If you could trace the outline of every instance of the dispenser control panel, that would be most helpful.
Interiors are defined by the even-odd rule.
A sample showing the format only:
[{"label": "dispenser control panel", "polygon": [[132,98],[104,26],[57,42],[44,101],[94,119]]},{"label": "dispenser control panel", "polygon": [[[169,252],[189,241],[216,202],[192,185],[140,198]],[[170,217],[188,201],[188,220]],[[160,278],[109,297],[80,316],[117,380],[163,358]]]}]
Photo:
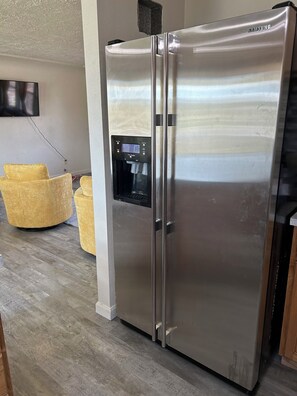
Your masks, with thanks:
[{"label": "dispenser control panel", "polygon": [[150,162],[151,156],[151,139],[147,137],[125,136],[112,136],[112,155],[115,160],[122,160],[140,162]]}]

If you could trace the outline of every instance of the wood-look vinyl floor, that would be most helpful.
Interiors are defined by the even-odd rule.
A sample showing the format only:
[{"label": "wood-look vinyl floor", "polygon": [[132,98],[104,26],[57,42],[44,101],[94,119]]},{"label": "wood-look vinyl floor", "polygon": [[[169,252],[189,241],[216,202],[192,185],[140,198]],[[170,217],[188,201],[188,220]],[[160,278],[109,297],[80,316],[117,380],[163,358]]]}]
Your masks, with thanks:
[{"label": "wood-look vinyl floor", "polygon": [[[95,314],[95,305],[97,298],[95,258],[79,249],[78,229],[64,224],[46,231],[27,231],[14,228],[7,224],[4,211],[0,208],[0,251],[4,258],[4,264],[0,269],[0,309],[2,314],[15,396],[82,396],[137,395],[189,395],[213,396],[242,395],[243,393],[215,376],[169,350],[164,350],[139,333],[125,326],[118,319],[111,322]],[[273,362],[268,369],[257,392],[258,396],[282,396],[297,395],[297,372]]]}]

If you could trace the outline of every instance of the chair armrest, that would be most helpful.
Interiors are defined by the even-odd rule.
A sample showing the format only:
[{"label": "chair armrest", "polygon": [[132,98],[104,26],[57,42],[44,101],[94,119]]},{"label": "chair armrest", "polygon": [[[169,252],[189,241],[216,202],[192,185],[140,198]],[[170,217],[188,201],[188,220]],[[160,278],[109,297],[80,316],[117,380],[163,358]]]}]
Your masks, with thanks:
[{"label": "chair armrest", "polygon": [[74,198],[77,199],[83,199],[87,201],[93,201],[93,196],[84,195],[83,191],[81,187],[80,187],[75,191],[74,196]]},{"label": "chair armrest", "polygon": [[66,173],[66,174],[55,177],[52,178],[48,180],[50,185],[52,189],[63,194],[66,190],[68,194],[69,194],[71,190],[71,196],[73,195],[72,184],[72,176],[70,173]]},{"label": "chair armrest", "polygon": [[5,178],[0,177],[0,185],[4,191],[8,189],[10,191],[13,186],[20,191],[27,192],[28,196],[36,194],[38,192],[39,194],[48,193],[50,189],[55,189],[61,192],[61,190],[66,188],[70,192],[72,197],[72,177],[70,173],[68,173],[63,175],[51,178],[52,179],[47,179],[28,181],[23,181],[13,180]]}]

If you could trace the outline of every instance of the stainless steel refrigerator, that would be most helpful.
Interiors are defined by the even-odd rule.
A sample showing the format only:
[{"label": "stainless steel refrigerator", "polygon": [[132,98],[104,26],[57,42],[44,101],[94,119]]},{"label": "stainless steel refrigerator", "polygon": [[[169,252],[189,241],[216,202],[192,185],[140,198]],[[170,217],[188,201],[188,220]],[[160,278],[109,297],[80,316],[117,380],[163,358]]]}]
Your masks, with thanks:
[{"label": "stainless steel refrigerator", "polygon": [[290,201],[295,178],[290,178],[282,184],[280,180],[281,156],[286,127],[287,108],[290,88],[293,96],[296,76],[296,52],[294,48],[296,13],[294,7],[285,7],[128,42],[107,46],[106,51],[110,149],[113,186],[113,223],[117,310],[119,318],[151,335],[154,341],[160,340],[163,347],[169,346],[247,389],[253,389],[258,379],[269,269],[274,249],[273,240],[277,203]]}]

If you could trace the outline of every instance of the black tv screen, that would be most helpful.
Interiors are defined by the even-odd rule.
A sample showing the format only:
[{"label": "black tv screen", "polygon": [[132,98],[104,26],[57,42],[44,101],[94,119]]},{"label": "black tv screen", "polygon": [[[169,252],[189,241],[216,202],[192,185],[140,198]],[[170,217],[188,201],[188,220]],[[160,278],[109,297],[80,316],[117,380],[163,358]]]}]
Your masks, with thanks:
[{"label": "black tv screen", "polygon": [[7,80],[0,80],[0,117],[39,116],[39,103],[38,82],[30,82]]}]

